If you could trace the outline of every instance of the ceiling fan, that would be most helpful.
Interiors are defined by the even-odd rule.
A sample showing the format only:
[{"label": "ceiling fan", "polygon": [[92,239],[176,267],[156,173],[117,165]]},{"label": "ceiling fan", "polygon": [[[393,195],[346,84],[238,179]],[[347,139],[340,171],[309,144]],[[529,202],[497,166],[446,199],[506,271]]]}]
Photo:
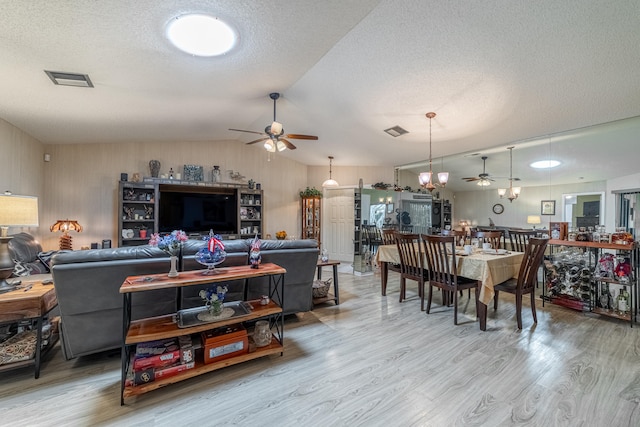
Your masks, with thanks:
[{"label": "ceiling fan", "polygon": [[489,184],[495,180],[490,178],[488,173],[486,173],[486,162],[487,156],[482,156],[483,164],[483,172],[481,173],[476,177],[469,177],[461,178],[467,182],[471,182],[478,181],[478,185],[484,186],[488,186]]},{"label": "ceiling fan", "polygon": [[[477,185],[482,186],[488,186],[492,184],[490,183],[496,180],[492,178],[504,178],[502,177],[493,177],[486,173],[486,164],[487,156],[482,156],[483,164],[483,172],[476,177],[466,177],[462,179],[468,182],[478,181]],[[520,178],[511,178],[515,181],[520,181]]]},{"label": "ceiling fan", "polygon": [[229,129],[230,131],[234,131],[250,133],[262,135],[263,137],[247,143],[247,145],[253,144],[264,141],[264,147],[268,152],[282,151],[288,148],[292,150],[298,148],[287,139],[318,140],[317,136],[297,134],[284,134],[284,130],[282,124],[276,121],[276,102],[280,95],[279,93],[272,93],[268,95],[273,101],[273,122],[269,125],[265,127],[264,132],[253,131],[237,129]]}]

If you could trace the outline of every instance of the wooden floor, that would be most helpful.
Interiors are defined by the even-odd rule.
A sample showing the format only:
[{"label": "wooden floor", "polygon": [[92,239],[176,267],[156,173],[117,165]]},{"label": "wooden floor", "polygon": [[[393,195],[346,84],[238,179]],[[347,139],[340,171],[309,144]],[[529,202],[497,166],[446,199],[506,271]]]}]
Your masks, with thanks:
[{"label": "wooden floor", "polygon": [[48,355],[39,380],[34,380],[32,368],[0,373],[0,426],[94,426],[98,425],[157,426],[365,426],[640,426],[640,323],[631,329],[627,323],[552,306],[543,308],[538,300],[538,325],[533,327],[528,301],[523,318],[524,330],[517,331],[512,296],[502,295],[497,313],[490,307],[487,332],[479,331],[472,303],[465,296],[460,303],[460,325],[454,327],[452,309],[435,305],[430,315],[420,311],[415,284],[409,281],[407,302],[398,303],[398,275],[391,272],[387,298],[380,295],[380,277],[340,274],[341,306],[330,303],[286,320],[284,357],[271,356],[220,370],[134,398],[121,408],[119,404],[120,361],[117,352],[65,362],[58,348]]}]

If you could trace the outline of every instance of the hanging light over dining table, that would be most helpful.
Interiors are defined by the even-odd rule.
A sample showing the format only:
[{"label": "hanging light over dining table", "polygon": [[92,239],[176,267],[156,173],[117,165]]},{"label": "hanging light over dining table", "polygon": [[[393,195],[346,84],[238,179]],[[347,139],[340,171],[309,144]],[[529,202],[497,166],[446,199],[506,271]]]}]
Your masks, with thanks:
[{"label": "hanging light over dining table", "polygon": [[[433,174],[432,169],[432,120],[437,114],[433,112],[430,112],[425,114],[429,121],[429,172],[421,172],[419,175],[419,182],[422,187],[426,189],[431,193],[436,187],[432,181]],[[444,188],[449,178],[449,172],[442,172],[438,173],[438,184]]]}]

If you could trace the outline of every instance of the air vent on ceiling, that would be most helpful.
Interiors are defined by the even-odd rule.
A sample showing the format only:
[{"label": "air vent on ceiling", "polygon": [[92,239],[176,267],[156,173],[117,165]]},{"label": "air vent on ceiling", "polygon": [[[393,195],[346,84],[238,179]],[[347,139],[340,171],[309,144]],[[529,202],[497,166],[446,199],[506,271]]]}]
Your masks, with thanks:
[{"label": "air vent on ceiling", "polygon": [[81,87],[94,87],[88,75],[86,74],[71,73],[65,72],[59,72],[44,70],[45,72],[53,82],[53,83],[57,85],[61,85]]},{"label": "air vent on ceiling", "polygon": [[397,137],[408,133],[408,131],[404,129],[399,126],[395,126],[384,130],[384,132],[385,132],[394,137]]}]

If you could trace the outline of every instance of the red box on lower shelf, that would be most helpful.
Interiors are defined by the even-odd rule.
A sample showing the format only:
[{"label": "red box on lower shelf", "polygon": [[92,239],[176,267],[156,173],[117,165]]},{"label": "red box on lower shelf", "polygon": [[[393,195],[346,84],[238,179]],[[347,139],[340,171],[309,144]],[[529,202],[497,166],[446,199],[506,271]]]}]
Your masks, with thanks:
[{"label": "red box on lower shelf", "polygon": [[235,324],[229,326],[203,332],[202,339],[204,350],[204,363],[211,363],[235,356],[248,353],[248,337],[246,329],[240,324]]}]

